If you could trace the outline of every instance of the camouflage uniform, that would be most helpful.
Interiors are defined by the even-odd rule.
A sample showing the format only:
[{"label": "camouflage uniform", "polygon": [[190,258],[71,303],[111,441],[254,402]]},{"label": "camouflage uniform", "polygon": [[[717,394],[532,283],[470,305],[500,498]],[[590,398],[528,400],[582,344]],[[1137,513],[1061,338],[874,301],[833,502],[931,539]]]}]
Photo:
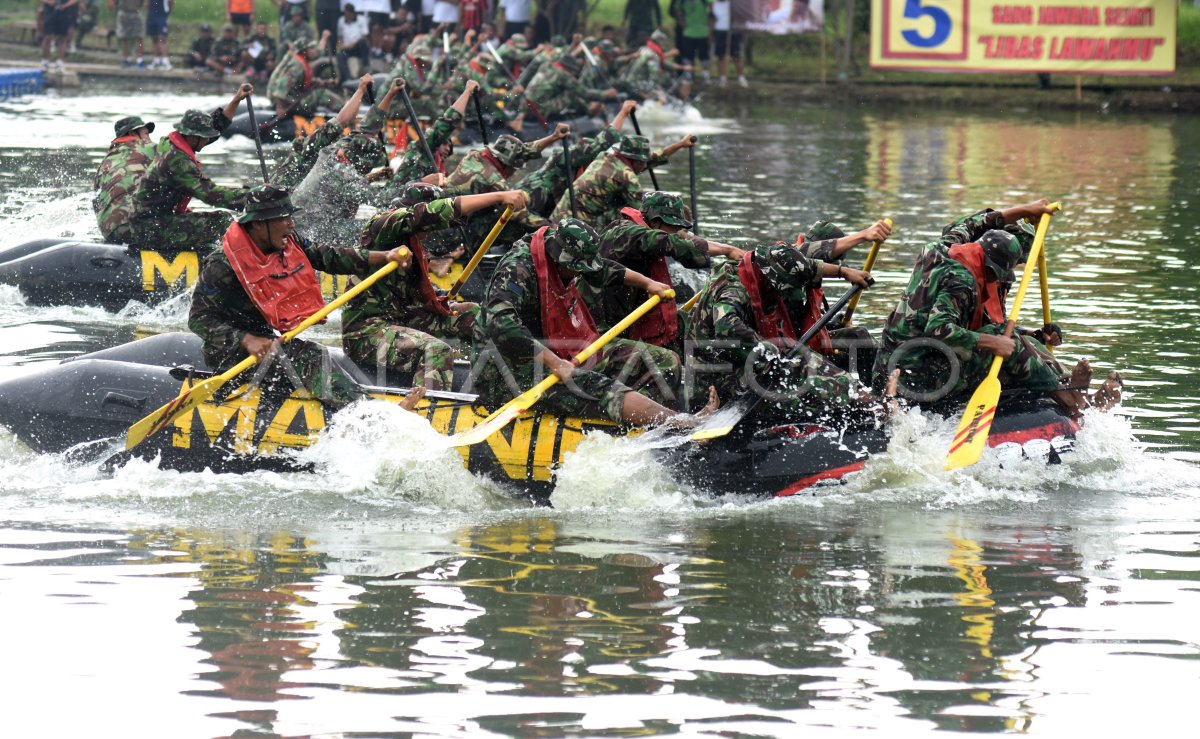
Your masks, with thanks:
[{"label": "camouflage uniform", "polygon": [[306,42],[311,44],[315,42],[315,36],[312,25],[308,21],[304,20],[297,22],[292,22],[289,18],[289,21],[283,25],[280,31],[280,43],[284,45],[291,44],[294,46],[299,42]]},{"label": "camouflage uniform", "polygon": [[[875,342],[869,330],[860,326],[842,326],[840,314],[825,326],[836,352],[828,359],[841,369],[858,371],[861,378],[869,378],[875,355]],[[844,231],[830,221],[818,220],[812,224],[804,234],[804,239],[799,248],[802,254],[817,261],[841,265],[845,258],[832,255],[838,240],[846,235]],[[794,325],[798,326],[807,308],[807,295],[803,295],[800,302],[788,302],[788,310]],[[823,307],[828,309],[828,299]]]},{"label": "camouflage uniform", "polygon": [[[638,207],[641,199],[641,187],[636,173],[628,160],[632,159],[647,162],[651,159],[648,141],[642,136],[626,136],[620,143],[593,161],[583,173],[575,180],[574,187],[578,218],[595,227],[600,227],[616,219],[622,207]],[[565,193],[560,199],[550,217],[551,222],[572,216],[570,193]]]},{"label": "camouflage uniform", "polygon": [[[128,244],[134,239],[130,225],[134,210],[134,195],[152,159],[155,145],[135,138],[127,141],[114,141],[98,168],[94,181],[95,196],[92,203],[100,231],[105,242]],[[143,127],[153,132],[154,123],[145,124],[136,115],[119,120],[115,125],[116,137],[120,139]]]},{"label": "camouflage uniform", "polygon": [[[537,149],[522,142],[514,136],[506,134],[499,137],[490,145],[484,149],[472,151],[465,155],[457,167],[447,178],[447,186],[456,192],[466,194],[479,194],[503,191],[512,189],[505,173],[499,169],[484,155],[485,150],[503,166],[515,171],[521,168],[529,159],[540,158],[541,154]],[[547,220],[525,209],[514,214],[500,238],[501,242],[510,242],[547,224]],[[480,243],[493,226],[502,212],[502,207],[479,210],[472,214],[467,222],[468,243]]]},{"label": "camouflage uniform", "polygon": [[[226,211],[190,212],[175,213],[177,206],[187,198],[194,198],[219,208],[238,209],[244,204],[245,192],[242,188],[233,188],[217,185],[208,178],[188,155],[171,143],[169,137],[163,137],[156,146],[154,160],[149,166],[134,196],[134,218],[130,221],[134,245],[173,250],[199,250],[218,240],[232,220],[232,214]],[[199,111],[188,111],[175,127],[181,134],[214,137],[231,123],[218,108],[209,116]]]},{"label": "camouflage uniform", "polygon": [[[530,248],[529,239],[518,242],[500,261],[489,283],[476,325],[473,367],[476,389],[485,403],[495,407],[531,387],[546,376],[545,366],[533,358],[545,348],[539,337],[543,336],[538,280]],[[588,363],[574,372],[570,385],[554,384],[537,404],[561,415],[581,417],[604,417],[620,422],[625,392],[635,390],[665,405],[672,406],[680,365],[678,356],[669,350],[625,339],[614,339]],[[622,283],[625,267],[598,257],[594,231],[577,220],[570,219],[546,232],[546,252],[551,261],[577,272],[582,279],[609,286]]]},{"label": "camouflage uniform", "polygon": [[[342,317],[343,346],[348,356],[360,364],[414,375],[411,383],[434,389],[451,389],[454,360],[463,357],[462,351],[443,340],[470,340],[477,312],[473,309],[446,316],[431,310],[425,303],[416,280],[417,271],[413,269],[406,273],[394,272],[376,283],[371,290],[350,301],[344,309]],[[386,250],[408,242],[413,234],[446,228],[461,215],[453,199],[441,199],[428,203],[419,203],[410,208],[397,209],[375,215],[368,223],[360,241],[366,249]]]},{"label": "camouflage uniform", "polygon": [[[704,398],[703,389],[714,383],[723,398],[754,390],[750,377],[760,386],[788,396],[775,400],[774,407],[785,412],[812,413],[822,408],[843,411],[851,407],[851,393],[857,385],[853,378],[828,362],[818,353],[802,349],[788,361],[780,355],[788,349],[765,339],[759,331],[750,296],[738,273],[738,262],[728,262],[717,269],[689,314],[688,341],[692,343],[696,360],[712,368],[689,368],[693,397]],[[777,244],[754,249],[754,259],[769,284],[788,302],[793,301],[807,289],[821,285],[821,263],[803,256],[792,246]]]},{"label": "camouflage uniform", "polygon": [[[566,193],[568,184],[561,146],[556,146],[546,157],[546,161],[537,169],[527,175],[517,183],[516,188],[526,191],[529,195],[527,210],[539,216],[550,217],[559,199]],[[593,138],[582,138],[570,150],[571,177],[588,167],[602,152],[619,143],[623,135],[610,125]]]},{"label": "camouflage uniform", "polygon": [[332,118],[309,134],[292,141],[292,151],[283,162],[278,165],[272,174],[272,183],[290,189],[300,183],[314,166],[321,151],[341,138],[344,130],[342,125],[336,118]]},{"label": "camouflage uniform", "polygon": [[629,63],[621,79],[639,93],[645,95],[651,94],[663,88],[669,84],[669,79],[666,67],[654,50],[647,46],[643,46]]},{"label": "camouflage uniform", "polygon": [[225,64],[227,68],[231,68],[237,64],[241,57],[241,46],[236,38],[226,38],[223,36],[215,41],[212,50],[211,59],[220,63]]},{"label": "camouflage uniform", "polygon": [[[298,57],[313,46],[309,43],[298,42],[291,53],[285,54],[278,62],[267,83],[267,95],[273,102],[282,101],[284,106],[290,113],[306,117],[311,117],[320,106],[335,109],[342,105],[342,100],[330,90],[305,84],[306,76],[304,66]],[[313,82],[318,78],[315,70],[312,75]]]},{"label": "camouflage uniform", "polygon": [[[377,193],[374,203],[383,208],[397,197],[406,185],[438,171],[430,161],[423,148],[419,143],[410,143],[403,155],[399,166],[394,174]],[[438,148],[451,139],[463,121],[463,115],[452,108],[447,108],[435,121],[425,133],[427,143],[435,155]],[[459,194],[457,190],[453,194]]]},{"label": "camouflage uniform", "polygon": [[[205,258],[193,292],[188,327],[203,340],[202,352],[207,365],[217,373],[227,370],[248,356],[240,341],[246,334],[267,338],[276,336],[275,330],[268,324],[243,287],[223,250],[216,249]],[[317,398],[335,408],[367,396],[366,391],[332,362],[325,346],[297,338],[283,345],[282,353],[288,361],[277,358],[266,367],[250,370],[226,385],[231,391],[261,371],[264,388],[287,394],[295,387],[296,381]],[[335,274],[362,274],[369,270],[367,251],[361,248],[328,248],[305,241],[301,247],[315,270]],[[251,190],[246,212],[238,221],[246,224],[260,216],[281,217],[293,211],[284,191],[272,186],[259,186]]]},{"label": "camouflage uniform", "polygon": [[295,191],[293,200],[300,209],[296,217],[297,228],[304,236],[325,244],[343,246],[357,243],[360,225],[356,218],[359,207],[370,199],[370,186],[365,177],[366,172],[387,165],[387,158],[382,145],[375,139],[364,133],[355,133],[342,138],[336,145],[328,147],[320,153],[316,164]]},{"label": "camouflage uniform", "polygon": [[[660,257],[670,257],[686,268],[708,268],[712,264],[707,252],[708,244],[706,240],[683,231],[672,233],[638,224],[623,216],[608,225],[600,234],[600,255],[644,275],[650,275],[650,263]],[[645,299],[641,291],[622,285],[600,291],[586,283],[580,286],[580,291],[588,305],[597,324],[603,331],[636,309]],[[686,228],[692,225],[683,219],[683,206],[680,197],[658,192],[648,192],[643,200],[642,211],[647,223],[658,217],[663,217],[664,222]]]},{"label": "camouflage uniform", "polygon": [[578,65],[577,57],[565,56],[560,61],[543,65],[527,86],[525,96],[535,104],[542,114],[548,118],[572,117],[586,113],[588,101],[603,101],[606,97],[603,90],[589,87],[580,82],[575,76]]},{"label": "camouflage uniform", "polygon": [[421,117],[433,117],[437,112],[439,103],[438,89],[442,78],[438,69],[431,67],[431,50],[427,39],[420,39],[410,44],[406,54],[401,56],[380,87],[383,91],[389,89],[394,79],[401,76],[405,81],[407,90],[415,112]]},{"label": "camouflage uniform", "polygon": [[[991,274],[1002,273],[1001,283],[1012,283],[1012,267],[1025,258],[1032,243],[1032,229],[1025,225],[1004,225],[1001,213],[986,209],[959,219],[944,227],[941,239],[926,245],[917,259],[905,294],[887,319],[874,369],[875,384],[883,383],[892,362],[902,370],[901,385],[917,393],[917,400],[935,400],[942,397],[973,392],[989,370],[995,355],[977,349],[980,334],[1002,335],[1004,321],[983,325],[977,333],[968,329],[978,302],[978,286],[969,269],[949,256],[949,249],[958,244],[982,242]],[[1015,330],[1016,351],[1001,363],[1002,384],[1050,391],[1056,389],[1065,370],[1030,333]],[[953,373],[953,364],[961,366],[956,379]],[[909,340],[925,340],[902,347]],[[1003,301],[1005,288],[999,290]]]}]

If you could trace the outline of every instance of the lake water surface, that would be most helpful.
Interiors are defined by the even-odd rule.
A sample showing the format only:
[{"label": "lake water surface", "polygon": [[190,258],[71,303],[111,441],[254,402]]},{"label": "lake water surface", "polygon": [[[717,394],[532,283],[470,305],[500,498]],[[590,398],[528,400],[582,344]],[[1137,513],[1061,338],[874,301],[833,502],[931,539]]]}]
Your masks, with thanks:
[{"label": "lake water surface", "polygon": [[[1046,196],[1064,204],[1047,241],[1055,319],[1068,334],[1059,356],[1121,370],[1131,394],[1117,414],[1090,417],[1067,463],[1055,466],[989,453],[973,468],[945,474],[940,464],[956,420],[905,414],[889,451],[847,484],[784,500],[717,497],[674,481],[645,441],[592,438],[560,470],[552,509],[530,509],[465,471],[399,414],[352,409],[306,456],[318,466],[314,474],[181,474],[136,461],[111,477],[30,451],[0,430],[0,693],[5,736],[760,736],[1006,732],[1061,737],[1132,732],[1193,736],[1200,674],[1200,425],[1197,378],[1200,295],[1200,123],[1192,116],[1041,115],[1017,109],[968,113],[766,103],[744,105],[702,101],[705,120],[652,126],[657,144],[691,129],[701,135],[699,217],[704,234],[738,243],[787,238],[820,217],[856,229],[889,215],[898,229],[876,264],[877,287],[859,305],[858,321],[875,330],[896,301],[918,247],[958,215]],[[98,236],[90,209],[91,179],[118,116],[139,113],[165,133],[186,107],[221,105],[221,97],[109,93],[0,104],[0,246],[48,235]],[[0,290],[0,379],[28,373],[65,358],[186,325],[187,298],[153,309],[33,308],[11,287]],[[258,168],[251,141],[218,141],[201,157],[221,182],[253,181]],[[664,188],[688,192],[685,157],[659,175]],[[1036,291],[1023,315],[1038,322]],[[336,338],[336,322],[317,335]]]}]

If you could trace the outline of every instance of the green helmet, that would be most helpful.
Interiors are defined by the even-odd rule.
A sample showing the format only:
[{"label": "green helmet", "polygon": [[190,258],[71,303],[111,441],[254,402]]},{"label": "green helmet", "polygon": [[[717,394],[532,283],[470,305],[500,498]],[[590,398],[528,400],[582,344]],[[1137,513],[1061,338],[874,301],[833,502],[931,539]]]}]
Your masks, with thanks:
[{"label": "green helmet", "polygon": [[785,296],[792,291],[809,287],[811,271],[806,264],[809,260],[796,247],[786,244],[761,245],[753,250],[753,260],[773,287]]},{"label": "green helmet", "polygon": [[546,234],[547,241],[558,246],[559,252],[555,259],[556,263],[563,268],[582,275],[603,271],[603,263],[599,256],[599,239],[597,233],[593,227],[576,218],[565,218],[555,227],[550,228]]},{"label": "green helmet", "polygon": [[618,146],[617,153],[629,159],[644,162],[650,162],[650,146],[649,141],[646,137],[638,135],[624,136]]},{"label": "green helmet", "polygon": [[1022,255],[1021,261],[1025,261],[1031,249],[1036,233],[1036,228],[1028,220],[1022,219],[1015,223],[1006,225],[1003,230],[1016,237],[1021,247]]},{"label": "green helmet", "polygon": [[988,231],[980,238],[979,242],[983,249],[985,265],[995,279],[1005,282],[1012,282],[1014,275],[1013,269],[1022,259],[1023,250],[1018,238],[1005,230],[993,229]]},{"label": "green helmet", "polygon": [[153,122],[146,123],[139,116],[128,116],[117,121],[114,125],[116,137],[121,137],[132,133],[141,128],[146,128],[148,133],[152,133],[155,127]]},{"label": "green helmet", "polygon": [[271,220],[288,216],[297,211],[290,201],[289,191],[285,188],[275,185],[265,184],[256,186],[250,189],[247,194],[242,214],[237,217],[238,223],[245,224],[255,221]]},{"label": "green helmet", "polygon": [[643,194],[640,209],[647,223],[657,219],[668,225],[690,228],[692,224],[687,217],[683,201],[680,196],[660,191],[649,191]]},{"label": "green helmet", "polygon": [[379,167],[388,165],[388,161],[385,149],[377,138],[361,132],[354,132],[343,137],[338,143],[338,149],[361,175]]},{"label": "green helmet", "polygon": [[822,220],[818,220],[811,225],[804,235],[805,241],[811,242],[832,239],[839,239],[846,235],[843,230],[831,222]]},{"label": "green helmet", "polygon": [[517,169],[523,166],[535,153],[532,149],[516,137],[510,134],[505,134],[498,137],[487,148],[496,159],[506,166]]},{"label": "green helmet", "polygon": [[518,33],[510,37],[508,43],[520,49],[524,49],[528,47],[528,41],[524,34]]},{"label": "green helmet", "polygon": [[428,203],[446,197],[445,190],[441,187],[419,181],[411,181],[402,187],[399,194],[391,203],[392,207],[401,207],[410,208],[419,203]]},{"label": "green helmet", "polygon": [[198,110],[188,110],[174,126],[175,130],[184,135],[190,135],[212,139],[220,137],[220,132],[214,127],[211,114]]}]

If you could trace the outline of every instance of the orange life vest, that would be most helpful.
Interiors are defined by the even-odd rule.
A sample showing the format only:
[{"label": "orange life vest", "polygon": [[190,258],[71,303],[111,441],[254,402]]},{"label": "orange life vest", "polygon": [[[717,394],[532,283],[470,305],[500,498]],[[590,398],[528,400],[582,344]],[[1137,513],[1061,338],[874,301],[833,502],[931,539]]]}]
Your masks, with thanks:
[{"label": "orange life vest", "polygon": [[[753,251],[746,251],[738,264],[738,275],[750,298],[755,320],[755,329],[757,333],[778,346],[792,346],[799,338],[792,324],[783,300],[774,289],[769,286],[760,268],[753,260]],[[766,293],[768,289],[775,295],[773,300],[766,300]]]},{"label": "orange life vest", "polygon": [[293,238],[288,238],[282,251],[265,253],[253,241],[243,226],[234,221],[222,237],[222,249],[247,294],[267,322],[276,330],[288,331],[325,306],[317,276],[307,257]]},{"label": "orange life vest", "polygon": [[588,308],[573,284],[564,285],[557,266],[548,259],[545,250],[545,233],[548,227],[541,227],[531,239],[530,249],[538,284],[541,319],[545,345],[559,357],[573,361],[575,354],[598,339],[600,335]]},{"label": "orange life vest", "polygon": [[[661,301],[656,308],[646,314],[628,330],[628,336],[632,339],[659,346],[668,347],[674,342],[678,334],[677,308],[675,301]],[[649,262],[647,271],[650,278],[668,286],[672,285],[669,269],[665,257],[659,256]],[[620,213],[638,225],[644,227],[648,227],[643,215],[638,209],[626,207],[621,209]]]},{"label": "orange life vest", "polygon": [[1005,312],[1003,303],[998,292],[998,282],[988,278],[986,271],[984,254],[982,245],[978,243],[959,244],[950,248],[949,256],[967,268],[975,279],[977,290],[977,298],[975,310],[967,327],[970,331],[977,331],[986,324],[1005,322]]}]

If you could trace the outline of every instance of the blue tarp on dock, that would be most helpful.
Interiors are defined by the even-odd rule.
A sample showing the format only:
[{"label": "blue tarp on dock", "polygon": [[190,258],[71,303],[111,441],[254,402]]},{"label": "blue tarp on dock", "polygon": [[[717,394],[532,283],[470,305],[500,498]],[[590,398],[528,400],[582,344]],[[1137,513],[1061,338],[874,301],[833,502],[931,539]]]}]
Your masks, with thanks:
[{"label": "blue tarp on dock", "polygon": [[0,70],[0,101],[25,95],[40,93],[44,88],[44,78],[42,69],[32,68],[30,69],[12,69]]}]

